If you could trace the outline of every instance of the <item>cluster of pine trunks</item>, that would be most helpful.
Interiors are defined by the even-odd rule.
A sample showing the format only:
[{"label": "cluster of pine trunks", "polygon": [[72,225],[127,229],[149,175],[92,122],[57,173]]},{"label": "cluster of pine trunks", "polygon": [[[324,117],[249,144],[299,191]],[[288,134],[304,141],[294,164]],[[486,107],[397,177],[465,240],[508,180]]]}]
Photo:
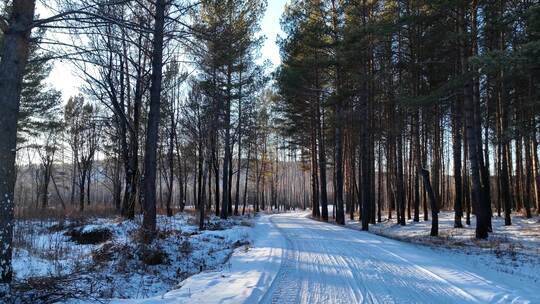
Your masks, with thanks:
[{"label": "cluster of pine trunks", "polygon": [[[491,222],[493,215],[504,216],[506,225],[511,225],[511,212],[516,211],[530,217],[539,210],[540,188],[538,148],[537,68],[531,68],[518,75],[506,76],[507,66],[487,68],[490,64],[475,58],[507,51],[518,43],[510,32],[511,25],[500,25],[511,8],[508,1],[477,2],[465,1],[444,5],[434,4],[429,9],[415,2],[385,1],[388,6],[378,6],[366,1],[344,4],[338,1],[329,1],[323,12],[316,10],[317,4],[299,4],[295,8],[314,18],[326,18],[327,36],[317,44],[303,48],[291,38],[285,50],[291,52],[283,69],[305,71],[302,86],[294,87],[288,74],[282,72],[281,87],[286,99],[284,109],[290,112],[295,101],[308,103],[309,122],[305,132],[311,167],[311,200],[314,216],[328,221],[328,205],[333,203],[336,223],[343,224],[347,215],[361,219],[363,229],[368,229],[370,223],[380,222],[384,211],[390,219],[395,216],[402,226],[408,218],[417,221],[437,216],[440,209],[455,210],[455,227],[471,223],[471,214],[476,215],[476,237],[485,239],[492,229]],[[347,45],[347,22],[357,22],[354,26],[377,26],[382,18],[394,18],[407,25],[382,34],[368,30],[355,34],[363,38],[360,50],[356,44]],[[530,2],[521,9],[533,11],[535,3]],[[316,60],[318,56],[329,56],[328,61]],[[440,35],[443,28],[453,35]],[[308,20],[305,27],[317,28]],[[296,95],[287,95],[293,88]]]}]

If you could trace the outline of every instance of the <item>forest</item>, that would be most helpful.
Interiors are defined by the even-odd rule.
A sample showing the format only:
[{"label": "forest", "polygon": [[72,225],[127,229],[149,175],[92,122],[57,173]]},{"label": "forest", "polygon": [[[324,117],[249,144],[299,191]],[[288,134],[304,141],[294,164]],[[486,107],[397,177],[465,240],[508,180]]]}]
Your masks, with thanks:
[{"label": "forest", "polygon": [[[529,287],[538,282],[540,254],[540,1],[532,0],[116,0],[4,0],[0,6],[0,303],[89,303],[119,299],[145,299],[158,303],[160,293],[174,303],[374,303],[378,301],[430,303],[430,294],[444,294],[443,303],[540,301]],[[460,278],[447,274],[463,272],[465,254],[472,254],[477,264],[493,265],[476,277],[514,285],[488,288],[471,277],[470,285],[460,285]],[[406,265],[405,261],[427,271],[374,267],[381,283],[393,291],[363,290],[362,263]],[[354,277],[338,280],[323,269],[310,269],[320,275],[304,273],[310,259],[327,261],[330,269],[346,267],[334,261],[341,256]],[[431,289],[400,285],[394,275],[433,280],[425,272],[443,280]],[[385,259],[364,255],[368,250],[402,253]],[[269,42],[279,49],[279,63],[268,60]],[[233,278],[256,286],[258,293],[239,288]],[[203,275],[214,271],[226,272],[215,282]],[[281,28],[277,37],[267,36],[268,27]],[[447,256],[458,261],[451,265],[437,264]],[[271,279],[254,276],[249,271],[267,273]],[[324,252],[308,240],[327,244]],[[253,269],[239,275],[247,260]],[[76,85],[76,94],[61,88]]]}]

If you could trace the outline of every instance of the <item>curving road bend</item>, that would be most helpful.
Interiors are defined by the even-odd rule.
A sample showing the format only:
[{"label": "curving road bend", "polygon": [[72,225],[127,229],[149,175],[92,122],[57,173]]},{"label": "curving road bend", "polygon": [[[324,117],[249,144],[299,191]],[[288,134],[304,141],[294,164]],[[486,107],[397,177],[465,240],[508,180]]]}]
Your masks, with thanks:
[{"label": "curving road bend", "polygon": [[290,213],[271,216],[270,220],[273,225],[285,239],[280,268],[270,287],[263,296],[261,303],[265,304],[298,303],[485,303],[538,303],[539,299],[533,283],[520,281],[512,276],[494,271],[486,267],[476,267],[466,261],[466,255],[436,250],[383,238],[372,234],[330,224],[313,221],[302,214]]}]

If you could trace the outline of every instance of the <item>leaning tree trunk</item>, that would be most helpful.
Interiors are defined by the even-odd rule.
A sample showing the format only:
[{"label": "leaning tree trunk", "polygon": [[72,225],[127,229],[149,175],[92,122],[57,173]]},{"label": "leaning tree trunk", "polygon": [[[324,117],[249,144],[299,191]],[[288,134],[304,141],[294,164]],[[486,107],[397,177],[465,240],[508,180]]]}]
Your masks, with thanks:
[{"label": "leaning tree trunk", "polygon": [[3,112],[0,116],[0,234],[0,284],[11,282],[13,274],[11,261],[12,249],[14,204],[14,190],[16,177],[15,158],[16,160],[17,121],[20,108],[20,99],[23,75],[28,58],[31,28],[35,9],[35,0],[14,0],[12,4],[12,10],[8,25],[2,26],[0,30],[4,31],[4,41],[1,53],[2,57],[0,63],[0,106]]}]

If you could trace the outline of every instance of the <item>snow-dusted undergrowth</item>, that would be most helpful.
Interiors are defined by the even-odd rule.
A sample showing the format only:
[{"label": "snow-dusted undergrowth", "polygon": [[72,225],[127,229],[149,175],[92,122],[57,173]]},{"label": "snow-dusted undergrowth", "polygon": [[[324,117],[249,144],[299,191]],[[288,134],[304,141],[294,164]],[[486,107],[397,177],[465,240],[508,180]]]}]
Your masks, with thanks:
[{"label": "snow-dusted undergrowth", "polygon": [[16,277],[15,289],[18,302],[52,302],[70,299],[90,300],[97,299],[146,298],[161,294],[175,288],[182,281],[192,275],[205,270],[227,267],[227,262],[234,249],[248,244],[248,233],[253,222],[248,218],[233,218],[225,221],[213,216],[208,219],[207,230],[199,231],[195,217],[187,214],[179,214],[173,217],[158,216],[158,234],[154,242],[148,242],[140,232],[139,220],[127,221],[100,218],[83,221],[17,221],[15,232],[14,268]]}]

